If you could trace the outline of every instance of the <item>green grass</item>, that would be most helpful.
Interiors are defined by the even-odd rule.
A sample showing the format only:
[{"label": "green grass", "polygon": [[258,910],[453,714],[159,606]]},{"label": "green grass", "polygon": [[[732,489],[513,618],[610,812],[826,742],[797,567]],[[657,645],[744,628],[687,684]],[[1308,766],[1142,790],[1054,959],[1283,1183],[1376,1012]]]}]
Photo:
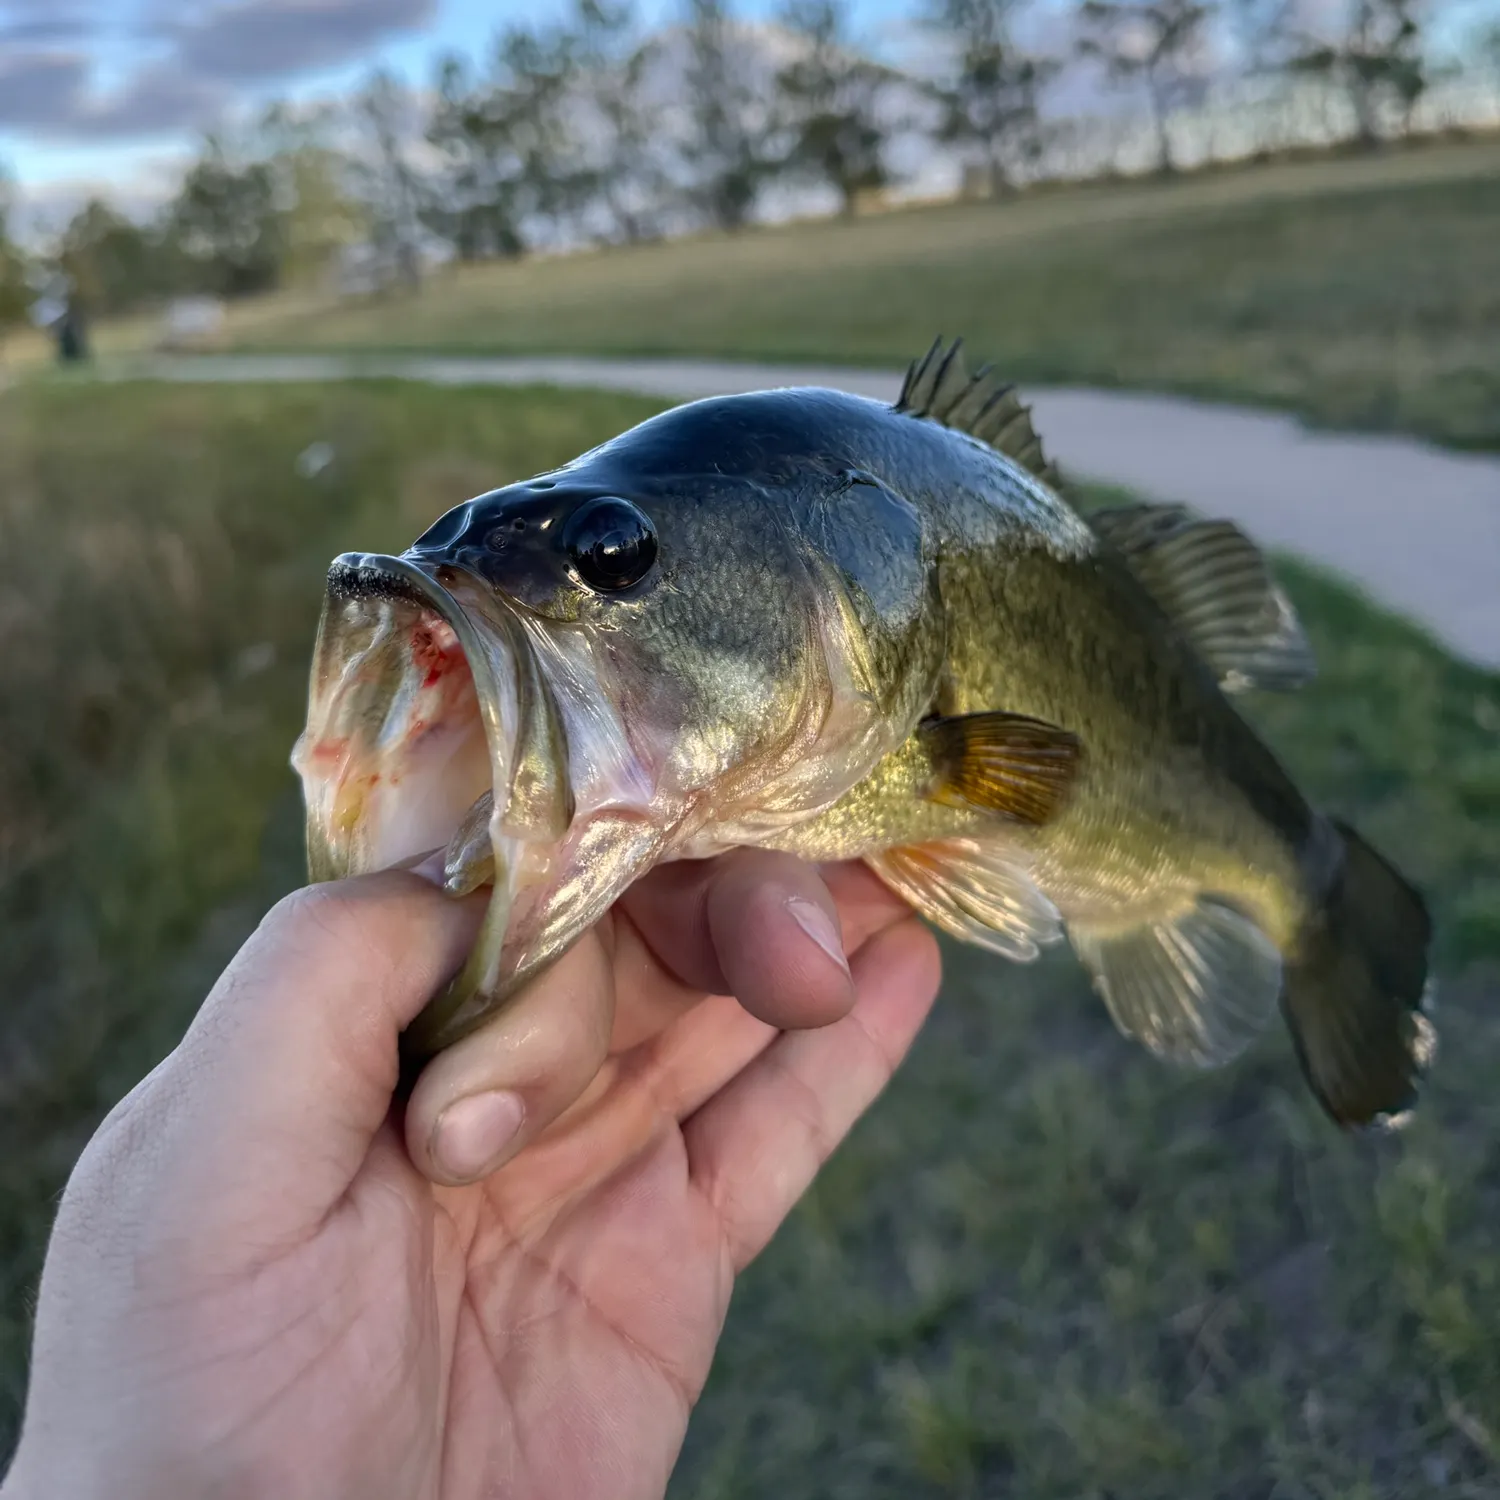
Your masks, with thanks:
[{"label": "green grass", "polygon": [[941,332],[966,336],[972,350],[1019,380],[1137,386],[1284,406],[1325,424],[1414,431],[1453,444],[1500,448],[1500,141],[1351,161],[1335,160],[1216,173],[1177,181],[1099,185],[1049,191],[1001,204],[948,205],[842,222],[814,222],[743,234],[463,270],[437,280],[416,299],[324,309],[260,307],[238,336],[239,347],[685,355],[902,365]]},{"label": "green grass", "polygon": [[[1456,663],[1421,634],[1314,571],[1286,563],[1282,572],[1317,645],[1323,673],[1301,694],[1250,705],[1309,790],[1360,825],[1428,889],[1439,917],[1446,1052],[1416,1125],[1396,1139],[1345,1140],[1316,1114],[1279,1035],[1223,1075],[1178,1074],[1118,1039],[1072,963],[1061,956],[1027,970],[950,949],[946,993],[911,1062],[743,1283],[673,1491],[676,1499],[913,1500],[928,1496],[1365,1499],[1495,1495],[1500,1473],[1500,1062],[1500,679]],[[300,812],[286,757],[303,715],[304,672],[327,558],[343,546],[399,546],[455,498],[555,463],[651,409],[627,398],[386,386],[189,389],[30,387],[0,398],[0,512],[6,652],[0,660],[4,1035],[0,1058],[0,1453],[19,1400],[30,1297],[57,1188],[98,1117],[173,1042],[217,970],[269,900],[301,879]],[[315,480],[298,477],[294,459],[314,439],[334,444],[336,463]]]}]

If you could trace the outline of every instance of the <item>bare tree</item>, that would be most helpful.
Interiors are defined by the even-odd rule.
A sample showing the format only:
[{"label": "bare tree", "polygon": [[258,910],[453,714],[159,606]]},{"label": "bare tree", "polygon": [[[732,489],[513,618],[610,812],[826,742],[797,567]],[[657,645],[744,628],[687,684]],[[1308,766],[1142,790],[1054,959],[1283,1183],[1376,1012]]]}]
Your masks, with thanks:
[{"label": "bare tree", "polygon": [[1165,174],[1175,169],[1169,125],[1172,113],[1185,101],[1197,83],[1195,67],[1214,8],[1211,0],[1083,0],[1078,12],[1081,31],[1079,54],[1100,59],[1113,79],[1143,83],[1147,94],[1158,141],[1158,167]]},{"label": "bare tree", "polygon": [[783,24],[799,49],[797,55],[778,72],[776,84],[784,122],[792,137],[786,164],[793,171],[828,184],[838,193],[843,214],[853,215],[861,195],[886,187],[893,179],[885,155],[888,131],[884,105],[894,79],[894,72],[859,52],[850,37],[847,7],[843,0],[794,0],[782,13]]},{"label": "bare tree", "polygon": [[691,194],[711,222],[728,232],[740,229],[749,221],[765,183],[779,171],[786,157],[776,146],[776,123],[764,97],[766,81],[757,77],[755,52],[731,15],[725,0],[688,0],[685,36],[688,56],[683,78],[690,119],[689,138],[683,152],[692,180]]},{"label": "bare tree", "polygon": [[1041,93],[1062,68],[1058,59],[1030,54],[1016,44],[1011,31],[1018,0],[937,0],[927,17],[928,25],[952,39],[950,68],[931,87],[941,111],[937,139],[979,157],[995,198],[1012,190],[1018,167],[1034,164],[1043,153],[1044,139],[1040,111]]},{"label": "bare tree", "polygon": [[420,114],[415,100],[400,79],[384,69],[374,72],[354,100],[353,118],[364,139],[357,160],[357,175],[370,224],[372,243],[405,285],[414,290],[421,280],[422,213],[425,195],[423,182],[412,162],[412,150],[420,135]]}]

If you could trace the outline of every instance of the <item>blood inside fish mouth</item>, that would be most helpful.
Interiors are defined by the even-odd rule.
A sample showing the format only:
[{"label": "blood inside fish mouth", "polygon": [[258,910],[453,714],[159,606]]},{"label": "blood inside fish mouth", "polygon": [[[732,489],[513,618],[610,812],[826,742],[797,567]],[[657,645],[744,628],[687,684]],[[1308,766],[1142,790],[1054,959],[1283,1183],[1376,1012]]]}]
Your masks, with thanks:
[{"label": "blood inside fish mouth", "polygon": [[293,757],[314,817],[310,822],[309,853],[314,879],[332,879],[390,868],[445,850],[445,884],[457,894],[493,881],[495,851],[490,829],[496,806],[505,812],[516,729],[515,654],[504,630],[472,619],[445,585],[403,559],[353,554],[339,558],[331,569],[314,670],[308,726]]}]

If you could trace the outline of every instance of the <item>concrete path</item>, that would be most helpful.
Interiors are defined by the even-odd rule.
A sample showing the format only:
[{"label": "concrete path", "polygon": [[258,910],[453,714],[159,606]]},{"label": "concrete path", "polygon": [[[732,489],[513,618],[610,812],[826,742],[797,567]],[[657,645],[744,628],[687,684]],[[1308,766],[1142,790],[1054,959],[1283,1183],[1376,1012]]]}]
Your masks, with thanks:
[{"label": "concrete path", "polygon": [[[1039,388],[1026,392],[1047,448],[1070,475],[1121,484],[1158,500],[1185,502],[1204,512],[1233,519],[1264,544],[1296,551],[1344,574],[1389,605],[1423,623],[1456,652],[1500,669],[1500,455],[1461,455],[1406,438],[1316,432],[1285,416],[1166,397],[1070,388]],[[893,400],[900,376],[867,370],[765,366],[694,360],[619,360],[599,358],[383,358],[226,356],[154,360],[129,372],[177,381],[283,381],[397,377],[451,385],[536,383],[612,389],[671,398],[690,398],[784,385],[820,385]]]}]

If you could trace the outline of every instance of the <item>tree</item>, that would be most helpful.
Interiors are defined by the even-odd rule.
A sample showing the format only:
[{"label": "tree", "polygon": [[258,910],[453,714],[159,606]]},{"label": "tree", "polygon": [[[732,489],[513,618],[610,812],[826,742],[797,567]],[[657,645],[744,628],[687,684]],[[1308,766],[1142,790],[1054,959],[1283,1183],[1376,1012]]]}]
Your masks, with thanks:
[{"label": "tree", "polygon": [[442,165],[434,180],[432,198],[424,217],[429,228],[452,246],[460,260],[473,261],[489,257],[519,255],[525,247],[522,163],[511,139],[508,118],[495,94],[463,59],[452,54],[441,62],[433,109],[428,128],[428,139],[440,155]]},{"label": "tree", "polygon": [[639,38],[635,13],[628,2],[611,7],[606,0],[579,0],[575,29],[576,61],[575,87],[583,107],[591,118],[588,133],[596,143],[580,180],[580,194],[603,212],[609,236],[632,244],[661,233],[661,220],[673,187],[660,135],[659,108],[649,95],[649,85],[664,55],[659,40]]},{"label": "tree", "polygon": [[683,153],[692,177],[691,195],[711,222],[725,231],[737,231],[750,220],[764,185],[780,170],[786,157],[776,143],[776,121],[765,100],[770,79],[757,76],[758,58],[748,37],[736,26],[724,0],[688,0],[685,33],[687,60],[683,76],[689,119],[689,137]]},{"label": "tree", "polygon": [[519,255],[545,227],[554,227],[579,204],[588,174],[569,116],[576,65],[576,37],[565,27],[534,28],[516,23],[498,35],[488,71],[480,75],[459,57],[450,56],[442,62],[428,138],[444,160],[436,201],[429,211],[428,224],[450,241],[463,260]]},{"label": "tree", "polygon": [[274,180],[284,239],[283,279],[293,284],[317,281],[334,264],[343,250],[363,240],[369,233],[369,218],[351,193],[352,169],[348,158],[336,143],[334,111],[326,107],[302,110],[280,103],[272,105],[261,120],[258,135]]},{"label": "tree", "polygon": [[797,56],[777,73],[776,88],[785,110],[784,123],[793,135],[786,163],[792,170],[829,184],[838,194],[844,215],[854,214],[860,194],[884,188],[892,179],[885,157],[887,130],[882,108],[893,77],[891,71],[857,52],[849,38],[847,11],[843,0],[792,0],[781,20],[800,48]]},{"label": "tree", "polygon": [[1265,75],[1285,73],[1296,50],[1293,39],[1296,33],[1295,16],[1297,0],[1229,0],[1227,14],[1241,51],[1243,71],[1248,75]]},{"label": "tree", "polygon": [[77,212],[63,231],[56,258],[58,267],[68,279],[82,307],[90,313],[112,315],[132,310],[165,290],[165,270],[160,249],[152,235],[97,197]]},{"label": "tree", "polygon": [[1201,51],[1207,25],[1213,14],[1212,0],[1083,0],[1078,13],[1081,30],[1080,54],[1102,59],[1111,77],[1124,81],[1141,81],[1145,86],[1157,135],[1159,168],[1164,174],[1175,170],[1169,126],[1170,117],[1196,83],[1195,66]]},{"label": "tree", "polygon": [[9,328],[25,322],[32,300],[27,275],[26,259],[14,237],[13,226],[16,196],[12,181],[4,167],[0,163],[0,343]]},{"label": "tree", "polygon": [[395,75],[383,69],[372,72],[353,101],[353,119],[358,145],[352,165],[355,184],[367,220],[371,242],[378,256],[408,288],[415,288],[421,280],[421,239],[426,195],[423,181],[411,163],[412,148],[420,138],[420,113],[410,92]]},{"label": "tree", "polygon": [[222,140],[210,136],[198,161],[189,169],[176,200],[170,205],[165,226],[167,246],[183,266],[184,289],[230,297],[272,289],[278,284],[284,252],[284,226],[276,199],[275,179],[268,162],[232,160]]},{"label": "tree", "polygon": [[980,157],[994,197],[1000,197],[1012,188],[1017,167],[1036,162],[1044,145],[1040,111],[1041,93],[1062,67],[1059,60],[1028,54],[1014,43],[1011,26],[1016,0],[938,0],[928,15],[928,24],[952,39],[952,57],[947,73],[936,81],[931,91],[941,110],[937,139]]},{"label": "tree", "polygon": [[1378,146],[1382,137],[1381,122],[1384,105],[1395,104],[1405,127],[1428,82],[1419,17],[1422,0],[1351,0],[1342,33],[1331,42],[1302,33],[1301,45],[1289,61],[1293,71],[1321,76],[1344,88],[1355,117],[1355,140],[1366,149]]},{"label": "tree", "polygon": [[1484,20],[1474,26],[1468,52],[1477,62],[1479,68],[1488,78],[1492,90],[1500,94],[1500,19]]}]

